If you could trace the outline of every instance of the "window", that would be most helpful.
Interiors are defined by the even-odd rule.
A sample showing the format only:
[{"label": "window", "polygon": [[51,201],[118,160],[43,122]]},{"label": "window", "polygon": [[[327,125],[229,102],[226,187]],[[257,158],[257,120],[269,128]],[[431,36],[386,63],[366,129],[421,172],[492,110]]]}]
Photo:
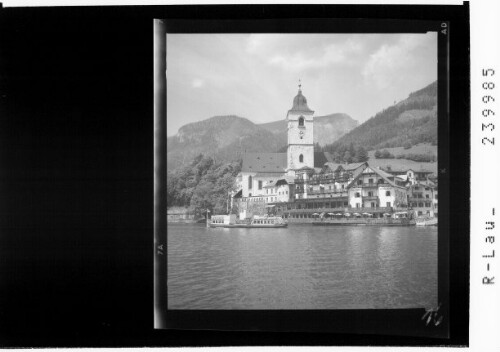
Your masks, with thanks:
[{"label": "window", "polygon": [[356,208],[360,208],[360,203],[356,203]]},{"label": "window", "polygon": [[360,197],[360,193],[358,192],[355,193],[355,198],[359,198]]},{"label": "window", "polygon": [[302,153],[299,157],[299,162],[302,163],[303,161],[303,157]]},{"label": "window", "polygon": [[418,215],[421,216],[422,215],[422,211],[418,211]]},{"label": "window", "polygon": [[370,178],[368,181],[369,181],[369,184],[373,184],[373,179]]},{"label": "window", "polygon": [[371,202],[371,207],[374,208],[375,208],[375,202]]},{"label": "window", "polygon": [[385,195],[387,196],[391,196],[391,192],[390,191],[386,191]]},{"label": "window", "polygon": [[419,202],[421,203],[418,203],[419,208],[420,207],[423,207],[424,206],[423,203]]},{"label": "window", "polygon": [[252,176],[249,176],[248,181],[248,188],[251,189],[252,189]]},{"label": "window", "polygon": [[252,195],[252,193],[249,193],[249,197],[253,196]]},{"label": "window", "polygon": [[391,202],[386,202],[386,207],[391,207]]},{"label": "window", "polygon": [[362,185],[363,181],[361,179],[357,181],[358,186],[359,185]]},{"label": "window", "polygon": [[260,179],[258,182],[258,189],[261,190],[262,190],[262,182]]},{"label": "window", "polygon": [[426,196],[427,200],[429,197],[429,195],[427,193]]},{"label": "window", "polygon": [[304,118],[301,116],[298,121],[299,125],[299,127],[304,127]]},{"label": "window", "polygon": [[368,192],[368,197],[373,197],[373,192],[371,191]]}]

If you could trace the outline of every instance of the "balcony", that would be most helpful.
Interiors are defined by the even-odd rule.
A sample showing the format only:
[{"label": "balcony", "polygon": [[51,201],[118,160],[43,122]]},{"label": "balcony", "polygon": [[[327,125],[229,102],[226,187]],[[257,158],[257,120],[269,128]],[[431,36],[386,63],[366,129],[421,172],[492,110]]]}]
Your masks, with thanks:
[{"label": "balcony", "polygon": [[433,200],[431,198],[415,197],[408,197],[409,201],[418,202],[425,202],[427,201],[428,202]]},{"label": "balcony", "polygon": [[345,212],[346,208],[344,207],[339,207],[335,208],[318,208],[298,209],[293,209],[283,210],[283,212],[287,212],[291,214],[302,213],[317,213],[326,212],[324,213],[333,212]]},{"label": "balcony", "polygon": [[362,201],[378,201],[379,199],[380,198],[376,195],[374,196],[364,196],[362,197]]},{"label": "balcony", "polygon": [[357,208],[346,208],[348,212],[353,213],[362,213],[385,212],[389,213],[396,209],[390,207],[361,207]]},{"label": "balcony", "polygon": [[349,192],[345,191],[325,190],[316,190],[314,191],[308,191],[307,194],[310,195],[323,195],[329,197],[330,197],[330,194],[333,197],[347,197]]},{"label": "balcony", "polygon": [[388,183],[384,182],[382,183],[368,183],[356,184],[351,187],[371,188],[377,188],[380,186],[387,187],[385,186],[390,186]]}]

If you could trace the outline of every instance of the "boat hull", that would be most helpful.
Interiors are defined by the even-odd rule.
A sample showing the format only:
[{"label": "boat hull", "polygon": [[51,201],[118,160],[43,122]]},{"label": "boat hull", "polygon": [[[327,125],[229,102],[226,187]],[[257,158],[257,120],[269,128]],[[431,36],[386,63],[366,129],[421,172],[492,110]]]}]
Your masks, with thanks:
[{"label": "boat hull", "polygon": [[415,224],[417,225],[415,226],[437,226],[438,224],[438,222],[436,218],[431,218],[433,219],[429,219],[421,220],[417,219]]}]

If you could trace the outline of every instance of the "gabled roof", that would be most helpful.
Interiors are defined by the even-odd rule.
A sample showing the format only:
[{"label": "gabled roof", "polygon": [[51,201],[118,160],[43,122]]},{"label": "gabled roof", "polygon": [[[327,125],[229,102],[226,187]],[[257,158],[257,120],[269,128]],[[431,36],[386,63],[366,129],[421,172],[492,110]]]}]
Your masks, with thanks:
[{"label": "gabled roof", "polygon": [[294,180],[295,180],[293,176],[285,176],[276,181],[276,184],[277,186],[283,184],[294,184]]},{"label": "gabled roof", "polygon": [[353,171],[366,164],[367,166],[367,163],[365,162],[361,162],[357,163],[354,163],[348,164],[344,167],[346,171]]},{"label": "gabled roof", "polygon": [[357,169],[366,164],[367,166],[367,163],[365,162],[353,163],[348,164],[344,164],[332,162],[328,162],[324,164],[329,167],[332,171],[337,171],[335,170],[339,169],[347,171],[353,171]]},{"label": "gabled roof", "polygon": [[[394,176],[389,174],[386,172],[380,169],[370,167],[367,163],[367,168],[368,168],[376,174],[383,178],[387,183],[394,187],[402,188],[406,188],[405,187],[398,185],[393,181],[388,178],[389,177],[394,178]],[[359,172],[347,186],[347,188],[351,188],[353,185],[359,178],[363,173],[364,172]]]},{"label": "gabled roof", "polygon": [[425,173],[429,174],[434,172],[432,171],[427,170],[420,168],[422,169],[414,168],[410,168],[412,167],[406,168],[395,168],[391,167],[390,169],[386,167],[383,167],[384,170],[388,172],[393,174],[400,173],[407,173],[408,171],[412,171],[418,173]]},{"label": "gabled roof", "polygon": [[270,173],[284,173],[287,166],[287,162],[286,153],[243,153],[243,159],[242,172]]}]

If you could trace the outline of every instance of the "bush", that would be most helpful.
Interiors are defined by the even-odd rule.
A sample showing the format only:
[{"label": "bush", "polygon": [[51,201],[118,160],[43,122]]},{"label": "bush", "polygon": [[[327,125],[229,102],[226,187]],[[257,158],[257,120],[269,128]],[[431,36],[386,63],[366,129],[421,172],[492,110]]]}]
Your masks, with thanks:
[{"label": "bush", "polygon": [[384,149],[381,153],[381,158],[384,159],[393,159],[394,157],[395,156],[388,151],[389,150]]},{"label": "bush", "polygon": [[410,149],[412,146],[413,145],[409,142],[405,142],[403,146],[405,150],[406,149]]}]

